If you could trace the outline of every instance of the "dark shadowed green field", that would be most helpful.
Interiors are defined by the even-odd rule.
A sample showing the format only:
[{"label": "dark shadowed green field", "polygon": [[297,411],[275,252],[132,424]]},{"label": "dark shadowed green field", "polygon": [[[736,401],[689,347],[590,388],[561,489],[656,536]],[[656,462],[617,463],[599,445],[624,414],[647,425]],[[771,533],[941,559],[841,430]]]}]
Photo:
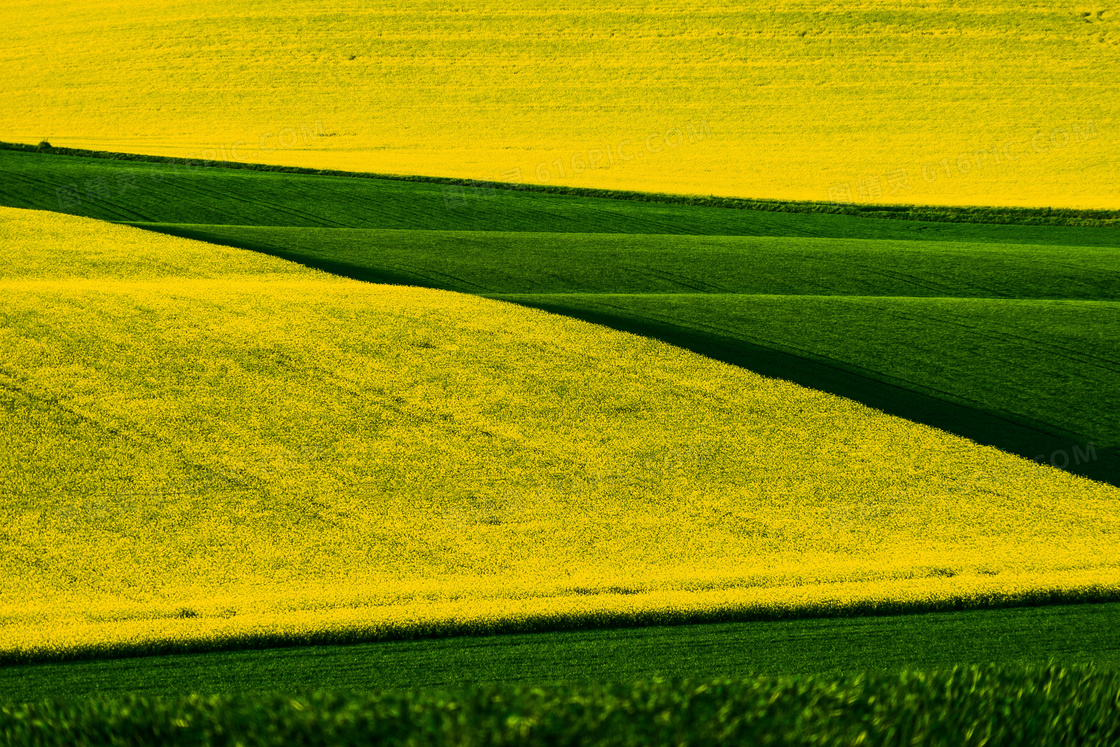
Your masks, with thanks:
[{"label": "dark shadowed green field", "polygon": [[170,699],[152,699],[135,695],[0,706],[0,733],[10,744],[212,744],[407,745],[426,744],[561,745],[731,744],[894,745],[1111,745],[1120,740],[1120,721],[1115,718],[1120,675],[1090,667],[1023,667],[1012,665],[879,675],[681,679],[574,685],[533,686],[481,683],[453,688],[389,691],[301,690],[267,694],[193,695]]},{"label": "dark shadowed green field", "polygon": [[179,697],[193,692],[222,693],[285,691],[322,688],[360,690],[459,687],[481,682],[531,686],[635,680],[793,675],[838,675],[854,672],[894,674],[904,670],[948,669],[958,665],[1071,665],[1092,664],[1106,671],[1120,671],[1120,603],[1049,606],[909,615],[670,626],[433,639],[338,646],[330,645],[11,666],[0,668],[0,700],[27,701],[135,693],[151,697]]},{"label": "dark shadowed green field", "polygon": [[115,154],[64,155],[0,143],[0,203],[13,207],[50,210],[114,221],[272,226],[583,233],[836,237],[1101,246],[1114,246],[1120,211],[1054,211],[1047,209],[950,208],[842,206],[829,203],[789,203],[627,193],[617,200],[607,191],[533,187],[505,189],[422,178],[365,178],[371,175],[310,174],[297,169],[235,168],[180,159],[153,159]]}]

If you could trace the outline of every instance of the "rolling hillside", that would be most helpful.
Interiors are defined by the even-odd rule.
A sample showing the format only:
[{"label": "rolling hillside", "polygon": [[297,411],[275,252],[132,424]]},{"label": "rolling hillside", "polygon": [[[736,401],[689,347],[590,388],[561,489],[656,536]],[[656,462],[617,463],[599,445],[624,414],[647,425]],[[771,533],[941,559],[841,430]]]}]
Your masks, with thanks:
[{"label": "rolling hillside", "polygon": [[[1111,402],[1120,390],[1120,249],[1091,247],[793,237],[737,237],[354,230],[146,224],[153,230],[260,251],[366,281],[440,288],[500,298],[656,338],[759,372],[856,399],[874,407],[1115,484],[1120,480],[1120,432]],[[1087,455],[1088,443],[1094,446],[1091,458],[1075,457],[1074,446]]]},{"label": "rolling hillside", "polygon": [[[104,219],[146,219],[133,224],[185,237],[252,249],[360,280],[447,289],[502,298],[662,340],[754,371],[819,389],[1031,459],[1120,486],[1120,432],[1113,402],[1120,396],[1116,307],[1120,285],[1117,230],[1113,227],[886,220],[859,216],[732,209],[353,177],[246,171],[0,150],[0,202],[19,207],[62,209]],[[1042,210],[1017,219],[1051,220]]]},{"label": "rolling hillside", "polygon": [[0,744],[774,744],[1115,745],[1120,668],[1120,351],[1120,5],[903,0],[832,4],[536,0],[451,4],[427,0],[222,0],[8,0],[0,5],[0,716]]},{"label": "rolling hillside", "polygon": [[[355,282],[270,257],[68,216],[4,209],[0,232],[6,261],[1,277],[4,431],[4,622],[0,645],[7,659],[305,640],[343,640],[444,631],[729,615],[990,603],[1053,593],[1112,594],[1120,526],[1116,490],[824,394],[761,376],[650,340],[475,296]],[[979,497],[959,492],[962,477],[976,483]]]}]

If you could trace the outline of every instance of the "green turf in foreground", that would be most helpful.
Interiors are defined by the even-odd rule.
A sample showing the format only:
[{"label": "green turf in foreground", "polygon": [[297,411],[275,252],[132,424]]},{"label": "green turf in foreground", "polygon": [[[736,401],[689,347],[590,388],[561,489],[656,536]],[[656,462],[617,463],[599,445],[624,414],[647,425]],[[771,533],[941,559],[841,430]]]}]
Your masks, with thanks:
[{"label": "green turf in foreground", "polygon": [[131,693],[152,697],[327,689],[367,690],[465,686],[474,683],[533,685],[645,680],[655,678],[702,678],[857,673],[893,674],[906,669],[946,669],[959,665],[998,663],[1003,665],[1092,664],[1103,670],[1120,671],[1120,603],[1033,607],[899,616],[717,624],[452,638],[338,646],[319,646],[0,667],[0,701],[35,701],[45,698],[82,698],[97,694],[121,696]]},{"label": "green turf in foreground", "polygon": [[1090,668],[991,667],[867,676],[664,681],[544,687],[481,685],[446,691],[359,693],[316,691],[306,694],[225,696],[154,700],[134,697],[0,707],[0,736],[12,744],[523,744],[739,744],[1108,745],[1120,741],[1120,719],[1116,718],[1120,689],[1120,674]]}]

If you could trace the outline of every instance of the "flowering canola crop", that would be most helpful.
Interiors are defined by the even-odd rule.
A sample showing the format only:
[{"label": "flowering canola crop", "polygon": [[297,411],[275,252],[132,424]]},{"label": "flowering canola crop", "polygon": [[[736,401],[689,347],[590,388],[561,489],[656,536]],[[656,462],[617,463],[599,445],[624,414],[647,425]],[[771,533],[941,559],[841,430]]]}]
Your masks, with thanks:
[{"label": "flowering canola crop", "polygon": [[724,4],[679,0],[669,3],[532,0],[451,5],[435,0],[295,0],[264,4],[250,0],[126,0],[110,3],[9,0],[2,5],[0,139],[104,150],[311,167],[708,195],[869,203],[1050,206],[1117,209],[1113,165],[1120,160],[1120,106],[1113,75],[1120,67],[1120,10],[1107,4],[1017,1],[774,3],[744,0]]},{"label": "flowering canola crop", "polygon": [[626,619],[648,622],[754,610],[769,614],[1033,598],[1120,589],[1120,494],[1117,490],[826,394],[751,373],[659,342],[506,303],[443,291],[359,283],[270,257],[60,214],[0,208],[0,563],[0,657],[9,660],[178,645],[228,645],[252,639],[327,640]]}]

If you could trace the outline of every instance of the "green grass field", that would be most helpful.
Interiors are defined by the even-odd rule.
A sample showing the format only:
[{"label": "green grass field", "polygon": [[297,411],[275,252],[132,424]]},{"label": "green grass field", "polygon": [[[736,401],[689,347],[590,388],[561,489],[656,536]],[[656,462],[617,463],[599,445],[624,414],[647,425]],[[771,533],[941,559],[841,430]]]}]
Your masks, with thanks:
[{"label": "green grass field", "polygon": [[1120,671],[1120,643],[1114,633],[1120,621],[1120,604],[1056,605],[910,615],[669,626],[648,626],[597,630],[458,637],[346,645],[324,645],[37,664],[0,668],[0,701],[33,702],[44,699],[79,699],[95,695],[176,698],[195,693],[227,694],[328,689],[352,691],[441,687],[456,688],[478,683],[531,686],[689,678],[699,680],[756,676],[817,675],[838,676],[857,671],[890,676],[905,671],[946,670],[958,665],[1061,666],[1093,665],[1102,671]]},{"label": "green grass field", "polygon": [[830,677],[773,677],[665,680],[542,687],[482,683],[456,688],[368,692],[302,690],[268,694],[194,695],[170,699],[151,699],[134,695],[18,705],[0,704],[0,734],[14,744],[154,744],[182,745],[287,744],[332,745],[384,744],[605,745],[680,744],[881,745],[1112,745],[1120,738],[1115,712],[1120,675],[1091,667],[1002,667],[958,667],[945,671]]},{"label": "green grass field", "polygon": [[[638,199],[610,199],[610,193],[583,189],[578,195],[534,186],[519,190],[460,185],[453,180],[387,179],[222,167],[184,159],[166,162],[63,155],[0,147],[1,193],[7,206],[59,211],[103,220],[195,224],[531,232],[796,236],[908,239],[1100,246],[1113,246],[1120,209],[1087,211],[1038,209],[873,208],[758,201],[727,201],[732,205],[767,208],[714,210],[687,203],[704,199],[634,194]],[[868,220],[868,216],[901,214],[909,220]],[[716,198],[713,207],[726,203]]]}]

